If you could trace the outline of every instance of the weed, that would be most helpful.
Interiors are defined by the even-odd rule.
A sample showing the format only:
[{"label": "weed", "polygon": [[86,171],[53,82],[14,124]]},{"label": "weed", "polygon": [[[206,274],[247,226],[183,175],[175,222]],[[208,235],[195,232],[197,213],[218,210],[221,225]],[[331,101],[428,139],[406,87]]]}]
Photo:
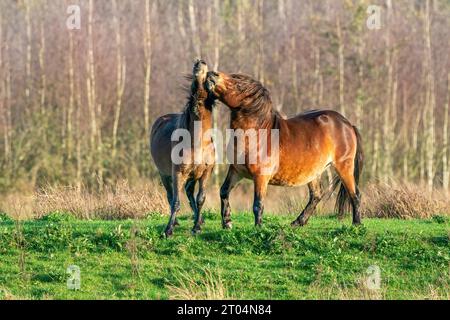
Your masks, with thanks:
[{"label": "weed", "polygon": [[174,283],[167,285],[167,290],[168,288],[170,298],[176,300],[219,300],[232,299],[228,292],[228,291],[221,278],[220,274],[217,270],[211,271],[208,267],[200,270],[200,279],[197,279],[188,273],[181,271],[176,272]]}]

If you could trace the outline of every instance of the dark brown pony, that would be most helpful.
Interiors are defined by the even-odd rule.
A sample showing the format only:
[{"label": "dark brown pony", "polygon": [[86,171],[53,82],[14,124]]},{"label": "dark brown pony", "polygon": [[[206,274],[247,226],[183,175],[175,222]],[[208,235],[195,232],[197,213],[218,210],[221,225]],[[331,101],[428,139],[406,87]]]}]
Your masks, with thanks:
[{"label": "dark brown pony", "polygon": [[[184,186],[191,207],[194,213],[194,222],[193,233],[200,232],[203,221],[201,210],[205,200],[205,186],[214,166],[214,146],[211,140],[202,141],[200,147],[203,151],[203,159],[199,164],[194,164],[194,124],[197,120],[204,132],[213,127],[212,110],[215,99],[209,95],[204,86],[208,68],[204,61],[198,60],[194,65],[191,86],[188,101],[182,113],[164,115],[156,120],[152,128],[150,142],[151,155],[159,171],[160,176],[167,193],[167,197],[171,208],[170,219],[164,233],[166,237],[172,235],[174,226],[178,225],[176,215],[180,208],[180,192]],[[172,134],[177,129],[184,129],[189,131],[191,139],[190,144],[192,149],[187,152],[182,151],[184,156],[190,158],[180,164],[173,164],[172,159],[172,149],[176,142],[171,142]],[[198,195],[194,197],[195,188],[198,181],[199,185]]]},{"label": "dark brown pony", "polygon": [[[230,192],[243,177],[252,179],[254,183],[254,200],[253,209],[257,226],[262,224],[263,203],[268,184],[282,186],[291,186],[308,185],[310,194],[309,201],[301,214],[291,225],[300,226],[305,225],[323,196],[320,181],[321,174],[331,165],[335,168],[341,183],[336,204],[338,212],[342,213],[348,201],[352,204],[353,224],[357,225],[361,222],[359,210],[360,198],[358,184],[363,164],[363,155],[360,135],[355,127],[339,113],[331,110],[315,110],[306,112],[289,119],[283,119],[273,108],[269,92],[261,83],[245,75],[209,72],[206,83],[208,90],[231,109],[230,125],[231,129],[278,129],[279,139],[279,148],[277,154],[271,154],[271,159],[279,159],[270,173],[262,172],[260,163],[249,163],[247,154],[244,164],[231,164],[226,178],[220,190],[222,222],[224,228],[231,228],[229,197]],[[273,149],[268,141],[269,153]],[[259,149],[261,141],[257,141]],[[246,145],[245,153],[249,153]]]}]

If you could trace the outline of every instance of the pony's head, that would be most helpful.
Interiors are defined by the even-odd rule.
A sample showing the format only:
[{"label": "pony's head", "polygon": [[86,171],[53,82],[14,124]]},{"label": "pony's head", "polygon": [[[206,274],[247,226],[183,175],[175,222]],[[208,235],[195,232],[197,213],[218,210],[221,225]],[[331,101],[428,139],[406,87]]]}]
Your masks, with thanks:
[{"label": "pony's head", "polygon": [[187,127],[192,119],[196,120],[200,119],[205,115],[209,116],[209,114],[204,111],[211,111],[215,105],[216,97],[211,94],[206,88],[205,84],[208,71],[208,67],[205,61],[200,59],[197,59],[193,66],[192,74],[185,75],[186,80],[190,81],[190,86],[182,87],[188,95],[188,100],[185,107],[181,121],[183,127]]},{"label": "pony's head", "polygon": [[272,103],[269,91],[258,81],[247,75],[241,74],[229,74],[212,71],[208,73],[205,84],[209,93],[224,103],[232,110],[239,110],[247,115],[252,115],[263,118],[271,114],[272,110]]},{"label": "pony's head", "polygon": [[215,99],[213,97],[206,89],[205,83],[208,72],[208,66],[204,60],[197,59],[193,65],[192,74],[185,75],[185,79],[190,82],[190,86],[182,86],[188,95],[190,105],[191,104],[204,103],[206,99],[211,100],[209,104],[213,103]]},{"label": "pony's head", "polygon": [[193,70],[193,76],[195,80],[196,80],[198,84],[203,85],[205,82],[207,75],[208,71],[208,67],[205,61],[200,59],[196,59],[198,60],[194,63]]},{"label": "pony's head", "polygon": [[212,71],[208,72],[205,84],[208,91],[215,97],[227,105],[231,108],[235,108],[240,106],[241,99],[239,98],[240,94],[237,90],[236,84],[232,76],[221,72]]}]

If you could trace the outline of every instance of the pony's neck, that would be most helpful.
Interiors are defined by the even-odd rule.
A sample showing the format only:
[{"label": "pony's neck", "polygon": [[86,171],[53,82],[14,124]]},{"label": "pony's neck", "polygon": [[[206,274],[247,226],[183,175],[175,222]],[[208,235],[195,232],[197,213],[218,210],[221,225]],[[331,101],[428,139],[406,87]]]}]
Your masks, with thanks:
[{"label": "pony's neck", "polygon": [[189,131],[194,130],[194,123],[197,121],[201,122],[201,126],[204,131],[212,128],[212,109],[213,101],[208,100],[208,94],[206,90],[200,86],[194,81],[191,88],[191,95],[189,99],[188,106],[185,111],[187,118],[189,119],[186,124]]},{"label": "pony's neck", "polygon": [[207,108],[205,105],[204,101],[202,101],[198,103],[194,109],[189,108],[189,116],[190,122],[189,120],[188,128],[190,131],[194,129],[194,126],[195,122],[201,122],[201,126],[204,131],[208,129],[212,128],[212,109]]},{"label": "pony's neck", "polygon": [[229,105],[232,112],[231,117],[231,127],[234,128],[248,129],[252,128],[257,129],[270,129],[273,125],[276,117],[276,113],[273,109],[273,106],[269,91],[259,82],[247,76],[237,74],[239,75],[232,75],[227,82],[227,88],[231,88],[228,92],[228,96],[223,97],[225,103]]},{"label": "pony's neck", "polygon": [[233,108],[231,112],[230,123],[230,127],[234,129],[272,129],[274,126],[277,118],[277,114],[274,110],[270,103],[265,109],[258,112],[254,110],[250,110],[244,105],[234,109]]}]

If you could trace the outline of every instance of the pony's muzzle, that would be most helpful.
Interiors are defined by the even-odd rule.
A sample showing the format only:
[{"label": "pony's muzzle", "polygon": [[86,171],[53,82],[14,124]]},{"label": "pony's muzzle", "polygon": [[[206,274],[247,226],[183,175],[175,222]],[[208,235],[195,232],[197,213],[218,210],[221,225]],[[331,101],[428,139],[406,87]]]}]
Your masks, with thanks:
[{"label": "pony's muzzle", "polygon": [[[201,81],[202,82],[204,81],[208,72],[208,67],[205,61],[201,60],[197,60],[197,61],[194,65],[193,71],[194,77]],[[198,78],[202,77],[201,78],[201,79]]]},{"label": "pony's muzzle", "polygon": [[211,92],[212,91],[214,90],[216,85],[218,81],[218,75],[216,72],[212,71],[210,71],[207,76],[206,83],[207,90]]}]

